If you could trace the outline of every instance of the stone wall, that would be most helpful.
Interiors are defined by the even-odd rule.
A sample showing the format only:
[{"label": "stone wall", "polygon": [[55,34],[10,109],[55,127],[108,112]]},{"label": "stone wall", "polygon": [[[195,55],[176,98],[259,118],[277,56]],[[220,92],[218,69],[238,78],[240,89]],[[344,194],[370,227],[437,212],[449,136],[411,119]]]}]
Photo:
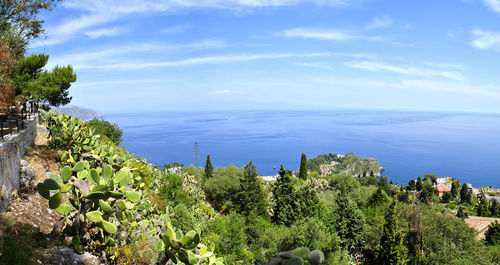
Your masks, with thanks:
[{"label": "stone wall", "polygon": [[20,164],[20,159],[24,156],[26,149],[32,145],[36,134],[36,128],[38,121],[38,117],[25,121],[25,129],[5,136],[2,141],[0,137],[0,212],[2,212],[9,204],[12,198],[12,191],[19,189],[20,181],[19,182]]}]

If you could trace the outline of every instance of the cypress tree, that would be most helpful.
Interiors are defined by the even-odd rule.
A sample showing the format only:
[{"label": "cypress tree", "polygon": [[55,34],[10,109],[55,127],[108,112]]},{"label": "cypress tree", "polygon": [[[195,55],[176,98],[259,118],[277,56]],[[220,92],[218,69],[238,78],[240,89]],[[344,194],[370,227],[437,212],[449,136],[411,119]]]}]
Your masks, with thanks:
[{"label": "cypress tree", "polygon": [[478,216],[482,216],[485,217],[489,216],[488,213],[488,211],[489,205],[485,195],[483,194],[481,198],[480,204],[479,204],[477,212]]},{"label": "cypress tree", "polygon": [[458,180],[454,180],[456,181],[453,181],[451,189],[451,193],[453,197],[454,201],[458,197],[460,188],[460,184]]},{"label": "cypress tree", "polygon": [[290,179],[291,171],[284,169],[282,164],[281,166],[278,178],[275,183],[273,187],[273,198],[275,203],[273,210],[274,214],[272,217],[272,221],[277,224],[281,224],[289,226],[296,220],[297,216],[295,210],[297,206],[296,201],[296,193],[294,189]]},{"label": "cypress tree", "polygon": [[374,177],[374,173],[372,169],[370,172],[370,177]]},{"label": "cypress tree", "polygon": [[205,175],[206,179],[211,179],[213,176],[213,167],[211,161],[210,154],[208,155],[207,156],[205,168]]},{"label": "cypress tree", "polygon": [[419,176],[416,183],[416,189],[417,191],[421,191],[423,186],[423,183],[421,177]]},{"label": "cypress tree", "polygon": [[393,202],[389,208],[387,213],[385,216],[385,224],[383,230],[383,234],[381,240],[381,251],[379,257],[379,264],[394,264],[400,265],[407,264],[407,250],[403,243],[404,241],[401,233],[397,231],[397,220],[395,207],[397,203]]},{"label": "cypress tree", "polygon": [[412,211],[410,220],[409,225],[409,232],[407,240],[408,241],[409,265],[423,265],[425,261],[425,257],[423,247],[423,233],[421,217],[421,213],[418,208],[414,206]]},{"label": "cypress tree", "polygon": [[307,179],[308,168],[307,167],[307,159],[305,153],[302,153],[301,158],[299,174],[299,178],[303,179],[303,180]]},{"label": "cypress tree", "polygon": [[493,199],[491,202],[489,209],[490,209],[491,215],[492,216],[494,217],[500,214],[500,205],[496,199]]},{"label": "cypress tree", "polygon": [[240,191],[235,195],[236,201],[236,205],[239,212],[244,215],[247,216],[254,214],[259,216],[267,214],[267,203],[265,195],[263,192],[262,185],[258,178],[257,179],[258,173],[254,164],[250,161],[244,168],[244,173],[243,177],[240,181]]},{"label": "cypress tree", "polygon": [[466,203],[470,204],[472,199],[472,195],[466,183],[464,183],[460,191],[460,200],[462,204],[465,203]]}]

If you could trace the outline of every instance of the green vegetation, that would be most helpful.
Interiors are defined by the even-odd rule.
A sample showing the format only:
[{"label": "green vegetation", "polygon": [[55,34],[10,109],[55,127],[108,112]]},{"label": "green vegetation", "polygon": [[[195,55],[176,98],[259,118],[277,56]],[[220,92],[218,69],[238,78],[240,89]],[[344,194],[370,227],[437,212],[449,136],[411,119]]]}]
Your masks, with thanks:
[{"label": "green vegetation", "polygon": [[325,174],[346,174],[359,177],[366,177],[369,171],[373,178],[374,174],[380,175],[380,166],[379,162],[374,159],[364,159],[353,154],[354,153],[349,153],[345,155],[341,155],[329,153],[331,154],[321,155],[315,158],[310,159],[307,164],[309,170],[319,172]]},{"label": "green vegetation", "polygon": [[122,136],[123,132],[122,131],[118,126],[119,125],[100,119],[95,118],[87,122],[89,126],[91,126],[95,131],[95,133],[106,137],[112,141],[115,145],[119,145],[120,144],[122,140]]},{"label": "green vegetation", "polygon": [[307,179],[308,172],[307,159],[305,153],[302,153],[301,158],[299,173],[299,178],[303,180]]},{"label": "green vegetation", "polygon": [[[123,264],[153,263],[172,264],[179,261],[185,264],[265,264],[269,261],[273,264],[491,264],[499,259],[498,248],[490,247],[475,239],[475,231],[456,217],[451,202],[449,208],[440,205],[432,185],[433,177],[421,179],[422,187],[420,192],[394,184],[386,177],[367,176],[359,178],[346,174],[319,175],[310,173],[305,180],[282,167],[276,181],[267,183],[260,178],[252,161],[242,168],[231,165],[213,170],[211,158],[207,157],[206,167],[185,167],[177,173],[155,167],[121,149],[108,139],[99,136],[93,128],[74,118],[48,113],[45,119],[50,131],[50,145],[60,150],[62,168],[59,175],[54,174],[38,187],[39,193],[48,200],[48,205],[66,217],[66,225],[61,233],[73,241],[75,249],[100,255],[104,252],[108,261]],[[459,214],[475,213],[480,204],[471,199],[471,204],[463,203],[458,210]]]}]

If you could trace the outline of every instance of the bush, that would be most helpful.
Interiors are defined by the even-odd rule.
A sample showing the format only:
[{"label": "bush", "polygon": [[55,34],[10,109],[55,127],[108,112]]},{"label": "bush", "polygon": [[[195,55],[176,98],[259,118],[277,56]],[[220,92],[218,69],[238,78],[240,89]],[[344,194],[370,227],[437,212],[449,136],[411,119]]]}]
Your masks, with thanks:
[{"label": "bush", "polygon": [[496,222],[490,224],[486,233],[485,234],[485,240],[487,245],[496,246],[500,245],[500,224],[498,221],[494,221]]},{"label": "bush", "polygon": [[122,136],[123,132],[122,131],[118,126],[117,124],[113,123],[113,124],[107,121],[100,119],[95,118],[87,122],[95,131],[95,133],[108,138],[116,145],[120,144],[122,140]]}]

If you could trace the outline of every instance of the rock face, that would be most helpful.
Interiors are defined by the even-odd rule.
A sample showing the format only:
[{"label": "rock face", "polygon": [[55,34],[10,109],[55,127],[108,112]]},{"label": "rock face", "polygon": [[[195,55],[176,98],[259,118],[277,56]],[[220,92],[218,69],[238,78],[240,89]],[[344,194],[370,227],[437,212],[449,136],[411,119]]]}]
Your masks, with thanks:
[{"label": "rock face", "polygon": [[20,184],[20,191],[24,192],[28,192],[32,190],[33,189],[32,184],[32,182],[35,176],[35,173],[28,161],[21,159],[20,162],[20,180],[19,178]]}]

